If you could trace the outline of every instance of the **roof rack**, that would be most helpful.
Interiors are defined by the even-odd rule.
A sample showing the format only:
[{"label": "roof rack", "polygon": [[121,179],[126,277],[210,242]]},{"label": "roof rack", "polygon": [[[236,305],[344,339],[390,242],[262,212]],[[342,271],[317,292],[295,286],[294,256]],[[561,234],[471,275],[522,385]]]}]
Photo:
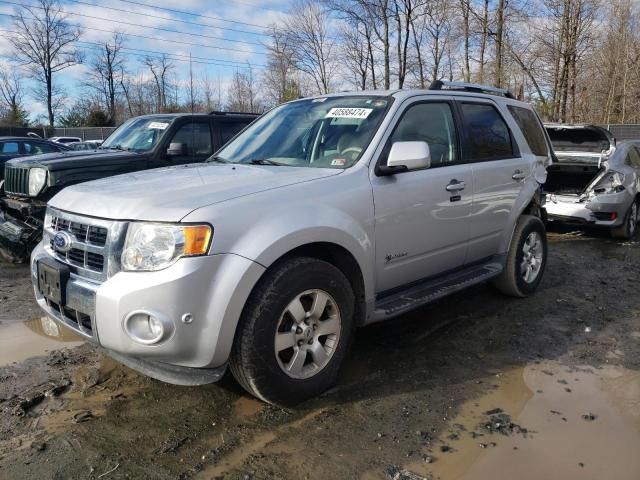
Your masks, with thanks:
[{"label": "roof rack", "polygon": [[455,90],[489,94],[503,96],[512,99],[516,99],[509,90],[495,87],[472,83],[445,81],[447,80],[436,80],[430,85],[429,90],[443,90],[443,87],[446,87],[446,90]]},{"label": "roof rack", "polygon": [[244,112],[224,111],[213,111],[209,112],[209,115],[258,115],[257,113],[249,112]]}]

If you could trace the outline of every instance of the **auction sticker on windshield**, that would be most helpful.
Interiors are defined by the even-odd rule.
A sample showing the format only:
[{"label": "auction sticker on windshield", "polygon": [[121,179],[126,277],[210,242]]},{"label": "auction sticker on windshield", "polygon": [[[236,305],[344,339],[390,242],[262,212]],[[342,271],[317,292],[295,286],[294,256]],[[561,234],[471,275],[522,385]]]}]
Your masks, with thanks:
[{"label": "auction sticker on windshield", "polygon": [[169,124],[168,123],[160,122],[151,122],[148,126],[147,128],[150,129],[154,129],[163,130],[167,128]]},{"label": "auction sticker on windshield", "polygon": [[326,114],[325,118],[345,118],[366,119],[374,109],[368,108],[333,108]]}]

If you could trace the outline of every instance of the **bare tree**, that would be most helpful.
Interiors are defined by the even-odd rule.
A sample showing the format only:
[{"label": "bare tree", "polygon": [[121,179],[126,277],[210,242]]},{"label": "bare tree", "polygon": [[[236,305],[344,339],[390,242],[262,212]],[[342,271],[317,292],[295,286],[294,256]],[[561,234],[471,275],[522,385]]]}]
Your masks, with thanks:
[{"label": "bare tree", "polygon": [[290,17],[285,21],[285,28],[290,39],[290,44],[294,49],[296,63],[299,69],[310,76],[313,80],[319,93],[330,93],[337,71],[336,55],[337,51],[336,42],[329,29],[330,20],[327,12],[322,9],[318,0],[295,0],[292,8]]},{"label": "bare tree", "polygon": [[23,102],[25,94],[23,80],[15,69],[10,73],[5,70],[0,71],[0,121],[8,125],[19,126],[25,126],[29,123],[27,113],[24,108]]},{"label": "bare tree", "polygon": [[66,15],[59,0],[37,0],[37,6],[23,5],[16,11],[14,26],[16,32],[9,39],[15,53],[16,60],[22,65],[30,67],[41,87],[35,93],[40,97],[44,97],[47,106],[49,127],[54,125],[56,108],[59,108],[61,91],[54,83],[54,76],[59,72],[81,62],[81,55],[74,45],[81,35],[80,29],[69,25],[66,20]]},{"label": "bare tree", "polygon": [[144,63],[151,73],[154,81],[156,97],[156,112],[166,112],[169,104],[170,91],[171,87],[170,82],[170,74],[174,68],[174,65],[165,53],[161,57],[156,57],[148,56],[144,58]]},{"label": "bare tree", "polygon": [[279,29],[273,26],[270,33],[271,40],[267,47],[267,67],[262,78],[266,100],[271,104],[277,104],[294,99],[300,96],[302,92],[296,77],[297,72],[296,65],[297,58],[293,45],[293,37],[286,32]]},{"label": "bare tree", "polygon": [[124,37],[121,33],[115,32],[110,39],[105,41],[101,46],[99,52],[91,59],[88,80],[85,85],[90,88],[97,91],[101,97],[101,103],[103,103],[108,116],[108,122],[111,126],[116,124],[117,104],[117,99],[118,91],[122,89],[123,78],[125,74],[125,63],[122,52],[124,45]]},{"label": "bare tree", "polygon": [[204,111],[208,112],[213,111],[218,111],[223,109],[221,85],[220,77],[215,78],[211,78],[207,72],[205,71],[201,76],[198,82],[200,91],[202,92],[202,100]]},{"label": "bare tree", "polygon": [[227,91],[227,110],[230,111],[260,113],[261,107],[258,100],[258,87],[255,80],[252,66],[248,65],[247,69],[242,72],[238,70],[233,75],[230,86]]}]

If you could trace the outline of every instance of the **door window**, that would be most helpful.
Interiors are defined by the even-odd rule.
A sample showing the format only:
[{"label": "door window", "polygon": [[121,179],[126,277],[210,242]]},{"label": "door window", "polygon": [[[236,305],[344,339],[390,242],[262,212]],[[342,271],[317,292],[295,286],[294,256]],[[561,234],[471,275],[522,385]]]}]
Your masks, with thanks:
[{"label": "door window", "polygon": [[430,150],[432,167],[443,166],[457,161],[457,145],[455,124],[450,104],[446,103],[420,103],[412,106],[407,109],[398,123],[390,139],[389,148],[394,142],[413,141],[425,141],[429,146]]},{"label": "door window", "polygon": [[231,122],[221,122],[217,124],[219,125],[222,142],[224,145],[230,140],[247,125],[247,123]]},{"label": "door window", "polygon": [[184,125],[178,130],[172,139],[170,143],[182,143],[187,145],[187,155],[192,156],[207,156],[213,154],[211,136],[209,124],[199,122],[197,123],[193,122]]},{"label": "door window", "polygon": [[464,122],[472,161],[485,161],[512,158],[515,156],[510,132],[508,127],[497,109],[493,106],[488,104],[470,103],[462,103],[461,107],[463,112]]},{"label": "door window", "polygon": [[0,143],[0,152],[6,154],[11,154],[18,153],[19,149],[18,144],[17,142],[7,142],[5,143]]},{"label": "door window", "polygon": [[48,153],[58,152],[59,149],[51,145],[46,144],[42,143],[30,142],[24,142],[23,144],[25,153],[31,155],[35,155],[39,154]]},{"label": "door window", "polygon": [[533,111],[525,108],[512,105],[509,105],[508,108],[523,134],[533,154],[537,156],[548,156],[548,146],[542,126],[538,118]]}]

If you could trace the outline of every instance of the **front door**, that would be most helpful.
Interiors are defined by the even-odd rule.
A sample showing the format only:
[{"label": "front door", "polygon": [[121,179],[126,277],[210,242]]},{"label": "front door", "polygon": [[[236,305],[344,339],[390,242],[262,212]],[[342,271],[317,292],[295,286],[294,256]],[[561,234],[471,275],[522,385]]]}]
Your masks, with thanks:
[{"label": "front door", "polygon": [[210,122],[206,119],[195,119],[179,127],[173,136],[166,145],[167,149],[171,143],[180,143],[186,146],[184,154],[167,156],[165,165],[178,165],[192,163],[202,162],[213,154],[213,146]]},{"label": "front door", "polygon": [[424,141],[428,143],[431,155],[431,167],[387,176],[372,176],[375,211],[376,270],[376,292],[380,293],[460,267],[465,263],[467,244],[469,236],[469,218],[472,199],[472,177],[470,165],[461,162],[453,102],[446,100],[432,101],[418,101],[405,108],[387,141],[380,160],[384,164],[392,143],[404,141]]}]

